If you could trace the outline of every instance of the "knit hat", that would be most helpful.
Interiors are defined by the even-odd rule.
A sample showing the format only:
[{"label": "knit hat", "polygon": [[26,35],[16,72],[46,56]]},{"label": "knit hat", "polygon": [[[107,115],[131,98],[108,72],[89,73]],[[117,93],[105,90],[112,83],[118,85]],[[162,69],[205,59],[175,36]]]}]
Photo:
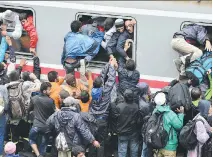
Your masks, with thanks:
[{"label": "knit hat", "polygon": [[13,142],[9,142],[5,145],[4,150],[6,154],[12,154],[16,152],[16,146]]},{"label": "knit hat", "polygon": [[3,20],[11,21],[11,22],[15,21],[15,18],[16,14],[10,10],[6,10],[3,15]]},{"label": "knit hat", "polygon": [[115,27],[118,28],[123,27],[124,26],[124,22],[123,19],[117,19],[115,22]]},{"label": "knit hat", "polygon": [[159,93],[155,96],[154,101],[156,104],[157,105],[162,105],[166,103],[166,95],[163,93]]}]

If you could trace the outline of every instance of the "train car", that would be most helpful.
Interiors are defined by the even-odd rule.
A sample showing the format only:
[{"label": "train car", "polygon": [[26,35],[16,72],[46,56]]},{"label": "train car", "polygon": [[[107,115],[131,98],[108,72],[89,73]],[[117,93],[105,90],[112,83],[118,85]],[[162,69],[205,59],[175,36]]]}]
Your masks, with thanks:
[{"label": "train car", "polygon": [[[185,25],[192,23],[197,23],[206,27],[210,36],[212,36],[212,1],[201,1],[200,3],[195,1],[112,1],[0,1],[0,13],[8,9],[21,13],[24,12],[33,16],[34,21],[38,34],[39,39],[36,50],[41,61],[42,73],[42,79],[46,79],[47,73],[52,70],[56,70],[60,76],[65,76],[65,72],[60,62],[64,43],[64,37],[70,30],[70,23],[74,20],[80,20],[84,23],[86,19],[96,18],[100,19],[100,23],[108,17],[127,19],[136,19],[136,24],[134,27],[134,41],[132,47],[132,59],[136,60],[137,68],[141,75],[140,81],[145,81],[149,84],[153,92],[167,85],[172,79],[177,78],[178,73],[173,62],[174,59],[178,57],[178,53],[171,48],[171,41],[175,32],[179,31]],[[21,39],[20,37],[21,48],[16,45],[16,42],[12,42],[16,48],[17,58],[28,58],[28,63],[24,70],[32,71],[32,56],[29,52],[29,38],[24,30]],[[94,75],[98,75],[108,60],[108,58],[102,48],[99,53],[89,65],[88,69],[92,71]]]}]

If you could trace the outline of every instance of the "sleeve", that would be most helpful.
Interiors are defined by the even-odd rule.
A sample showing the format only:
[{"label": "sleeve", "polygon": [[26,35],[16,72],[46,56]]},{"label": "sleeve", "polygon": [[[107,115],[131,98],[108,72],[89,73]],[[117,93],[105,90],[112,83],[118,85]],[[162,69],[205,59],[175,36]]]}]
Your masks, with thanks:
[{"label": "sleeve", "polygon": [[123,57],[127,57],[127,55],[125,51],[124,50],[124,45],[126,41],[126,38],[124,33],[119,36],[116,48],[117,52]]},{"label": "sleeve", "polygon": [[107,43],[103,41],[101,42],[101,46],[105,49],[106,49]]},{"label": "sleeve", "polygon": [[36,92],[40,90],[41,83],[40,80],[36,79],[37,80],[34,80],[33,84],[34,84],[30,90],[32,92]]},{"label": "sleeve", "polygon": [[5,57],[5,53],[8,47],[8,45],[6,41],[6,37],[2,37],[1,41],[0,50],[0,62],[4,62],[3,61]]},{"label": "sleeve", "polygon": [[22,33],[22,29],[23,29],[20,21],[18,16],[17,15],[16,19],[15,23],[16,21],[15,30],[12,32],[7,32],[7,36],[13,37],[15,39],[19,39],[21,37]]},{"label": "sleeve", "polygon": [[197,121],[196,124],[197,140],[201,143],[204,144],[209,138],[209,136],[204,125],[202,121]]},{"label": "sleeve", "polygon": [[106,48],[108,55],[109,55],[113,54],[113,49],[111,48],[116,47],[117,41],[117,35],[119,34],[114,33],[111,38],[108,42],[106,46]]},{"label": "sleeve", "polygon": [[81,134],[84,139],[85,140],[89,142],[90,143],[92,143],[95,139],[94,137],[87,126],[86,125],[80,115],[79,115],[77,116],[76,117],[75,126],[80,134]]},{"label": "sleeve", "polygon": [[33,99],[31,99],[28,110],[28,114],[29,113],[34,109],[34,106]]},{"label": "sleeve", "polygon": [[108,63],[107,63],[102,70],[100,74],[100,78],[102,79],[103,83],[104,81],[107,76],[109,69],[110,64]]},{"label": "sleeve", "polygon": [[33,24],[32,24],[31,28],[32,26],[32,30],[30,32],[30,48],[36,48],[38,40],[38,36],[35,28]]},{"label": "sleeve", "polygon": [[197,25],[196,24],[195,28],[197,32],[197,41],[201,44],[205,45],[205,41],[208,40],[209,40],[208,34],[207,33],[207,29],[206,31],[205,27]]},{"label": "sleeve", "polygon": [[23,66],[22,68],[22,66],[18,66],[16,69],[16,71],[20,74],[21,74]]},{"label": "sleeve", "polygon": [[62,85],[65,79],[63,78],[59,78],[59,80],[58,84],[61,85]]},{"label": "sleeve", "polygon": [[4,12],[2,13],[0,13],[0,21],[2,21],[3,20]]},{"label": "sleeve", "polygon": [[172,113],[168,116],[170,117],[170,122],[172,126],[175,130],[180,130],[183,126],[184,114],[181,113],[177,114],[172,111],[169,113]]},{"label": "sleeve", "polygon": [[54,128],[54,118],[55,114],[53,114],[47,119],[46,123],[50,130],[53,130]]},{"label": "sleeve", "polygon": [[7,111],[9,109],[9,105],[8,102],[9,104],[8,92],[6,87],[4,85],[4,91],[3,98],[5,105],[5,109],[3,109]]},{"label": "sleeve", "polygon": [[66,56],[65,57],[66,53],[66,46],[65,48],[66,45],[65,40],[64,38],[64,42],[63,51],[61,57],[61,63],[63,66],[65,58]]}]

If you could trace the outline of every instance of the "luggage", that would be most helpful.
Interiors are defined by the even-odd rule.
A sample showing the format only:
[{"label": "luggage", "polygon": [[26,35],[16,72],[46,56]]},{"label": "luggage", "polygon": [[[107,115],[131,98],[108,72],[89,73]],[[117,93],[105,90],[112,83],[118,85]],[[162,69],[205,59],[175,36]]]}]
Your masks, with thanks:
[{"label": "luggage", "polygon": [[200,121],[204,122],[203,121],[198,119],[196,120],[197,119],[190,121],[184,126],[180,132],[179,139],[179,141],[182,147],[188,150],[192,150],[196,148],[194,147],[196,147],[198,142],[196,134],[195,135],[194,131],[196,124],[196,122]]},{"label": "luggage", "polygon": [[25,103],[24,99],[23,92],[22,88],[23,82],[19,82],[17,83],[7,87],[8,91],[9,101],[9,106],[11,114],[11,117],[14,119],[22,119],[25,115],[26,111],[25,110]]},{"label": "luggage", "polygon": [[195,82],[197,82],[192,86],[197,86],[201,83],[202,83],[207,74],[207,71],[210,69],[212,69],[212,52],[205,51],[201,57],[191,63],[190,64],[186,69],[186,76],[190,79],[191,79]]},{"label": "luggage", "polygon": [[[165,113],[161,113],[155,112],[149,119],[147,125],[145,136],[145,143],[149,146],[154,149],[161,149],[165,147],[168,141],[169,137],[169,135],[165,129],[164,130],[163,123],[163,114]],[[170,130],[169,133],[171,130],[170,128]]]},{"label": "luggage", "polygon": [[183,106],[186,111],[188,111],[191,107],[192,101],[188,86],[182,83],[176,83],[174,86],[169,89],[168,95],[168,99],[169,103],[167,104],[169,104],[171,109],[174,111],[178,108],[180,108],[180,106]]}]

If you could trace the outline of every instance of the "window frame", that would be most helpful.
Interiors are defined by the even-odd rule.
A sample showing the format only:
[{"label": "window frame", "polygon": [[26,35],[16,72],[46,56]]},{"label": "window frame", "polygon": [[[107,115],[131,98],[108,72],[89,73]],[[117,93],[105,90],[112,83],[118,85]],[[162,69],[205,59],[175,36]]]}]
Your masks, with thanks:
[{"label": "window frame", "polygon": [[[10,5],[0,4],[1,9],[2,8],[9,9],[13,8],[12,9],[26,10],[30,10],[33,14],[33,23],[36,29],[36,14],[35,10],[31,7],[19,6]],[[23,58],[31,60],[33,59],[33,54],[25,52],[19,51],[21,52],[15,51],[16,57],[19,59]],[[13,30],[15,28],[8,28]],[[23,31],[22,29],[22,33],[23,35]],[[36,48],[37,50],[37,45]],[[32,57],[27,57],[30,56]]]},{"label": "window frame", "polygon": [[[123,16],[119,15],[107,14],[98,13],[84,12],[77,12],[75,16],[75,20],[79,20],[79,15],[91,16],[104,17],[118,18],[125,19],[134,19],[136,22],[136,24],[134,26],[134,41],[132,45],[132,59],[135,61],[136,65],[137,65],[136,61],[137,63],[136,57],[137,59],[137,46],[136,46],[137,44],[137,21],[134,17],[130,16]],[[104,64],[105,66],[106,62],[100,61],[91,61],[98,64],[101,63],[99,64]],[[101,68],[103,67],[99,67],[97,68]]]},{"label": "window frame", "polygon": [[211,26],[212,28],[212,23],[208,22],[201,22],[187,21],[183,21],[180,26],[180,30],[182,30],[184,26],[184,25],[193,24],[197,24],[205,27],[206,26]]}]

